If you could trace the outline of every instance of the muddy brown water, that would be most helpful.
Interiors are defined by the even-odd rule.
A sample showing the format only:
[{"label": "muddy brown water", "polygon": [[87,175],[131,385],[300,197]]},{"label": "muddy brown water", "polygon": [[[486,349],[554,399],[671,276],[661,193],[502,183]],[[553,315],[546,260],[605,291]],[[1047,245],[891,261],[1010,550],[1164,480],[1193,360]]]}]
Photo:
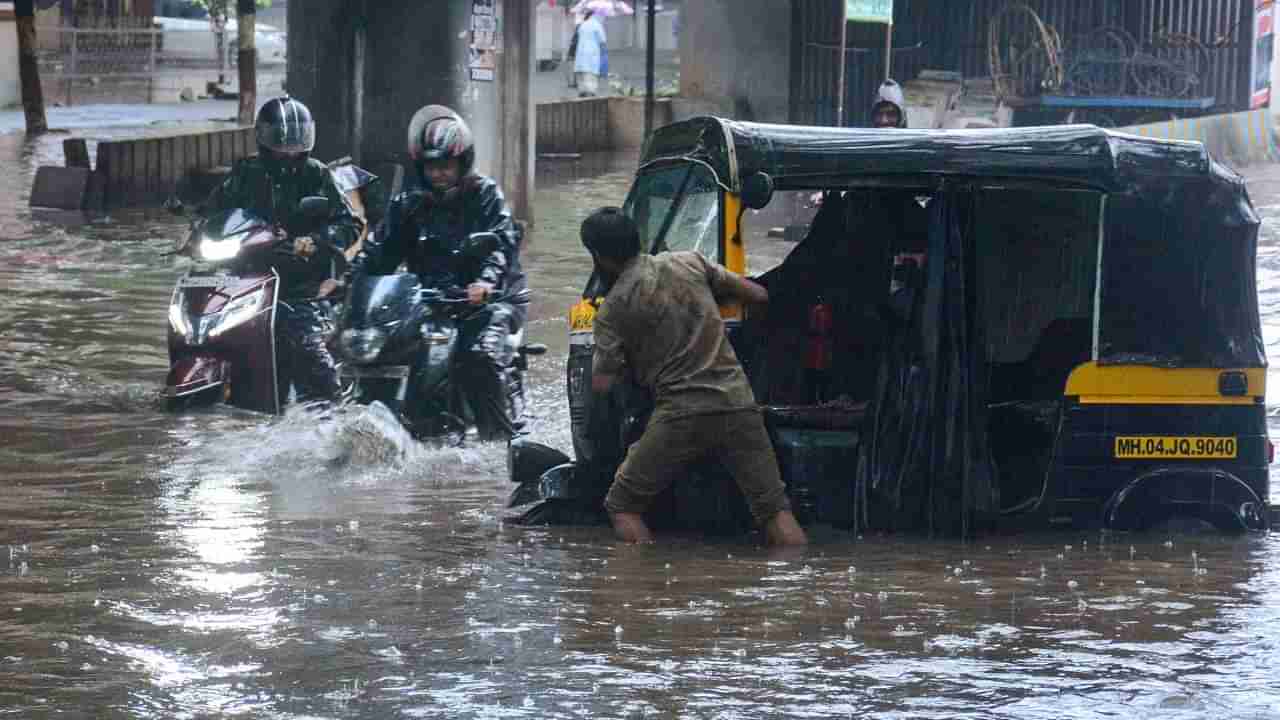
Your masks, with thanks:
[{"label": "muddy brown water", "polygon": [[[804,554],[778,557],[744,541],[675,537],[648,548],[619,545],[605,529],[518,529],[501,524],[507,486],[499,448],[435,449],[404,443],[374,418],[353,411],[322,423],[294,413],[278,420],[228,411],[166,415],[155,399],[166,368],[164,310],[179,265],[161,256],[182,226],[161,212],[125,212],[99,218],[29,210],[25,203],[34,164],[57,161],[57,138],[30,146],[7,134],[0,145],[0,459],[0,717],[31,718],[643,718],[927,718],[1280,717],[1280,540],[1275,536],[1061,534],[960,542],[861,538],[819,529]],[[554,350],[532,372],[538,439],[567,447],[567,413],[563,397],[564,311],[579,291],[586,271],[576,226],[591,208],[623,200],[632,158],[546,165],[536,203],[540,228],[525,260],[538,293],[530,333]],[[1267,347],[1280,353],[1280,167],[1249,170],[1253,199],[1268,220],[1258,263]],[[341,451],[354,453],[354,462],[335,470],[326,461]]]}]

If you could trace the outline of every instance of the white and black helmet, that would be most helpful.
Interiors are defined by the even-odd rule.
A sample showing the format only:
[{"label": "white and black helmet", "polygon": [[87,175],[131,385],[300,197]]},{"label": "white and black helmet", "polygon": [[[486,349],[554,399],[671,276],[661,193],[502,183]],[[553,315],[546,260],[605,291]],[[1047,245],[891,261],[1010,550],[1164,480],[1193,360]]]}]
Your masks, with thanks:
[{"label": "white and black helmet", "polygon": [[424,164],[430,161],[454,158],[459,159],[462,176],[469,174],[473,168],[476,154],[472,132],[465,121],[453,109],[440,105],[428,105],[417,111],[411,120],[408,131],[408,153],[421,178]]},{"label": "white and black helmet", "polygon": [[310,153],[315,147],[315,124],[310,111],[303,103],[286,95],[271,100],[264,104],[258,112],[255,124],[256,140],[260,150],[268,150],[285,153]]}]

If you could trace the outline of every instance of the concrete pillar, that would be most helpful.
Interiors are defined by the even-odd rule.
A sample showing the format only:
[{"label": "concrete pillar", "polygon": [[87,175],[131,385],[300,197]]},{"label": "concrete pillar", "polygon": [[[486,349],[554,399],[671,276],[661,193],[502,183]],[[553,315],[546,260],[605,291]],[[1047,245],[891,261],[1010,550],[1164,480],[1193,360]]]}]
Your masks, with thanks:
[{"label": "concrete pillar", "polygon": [[[468,63],[473,4],[486,4],[484,0],[433,0],[429,2],[368,2],[364,0],[310,0],[288,4],[290,34],[286,88],[310,107],[317,122],[317,157],[326,160],[353,154],[357,147],[362,164],[371,168],[387,162],[407,163],[407,125],[413,113],[423,105],[437,103],[451,106],[469,122],[477,139],[477,169],[493,175],[500,161],[499,134],[500,105],[497,81],[473,80]],[[365,39],[360,42],[359,27],[364,27]]]},{"label": "concrete pillar", "polygon": [[[709,112],[729,115],[740,119],[770,122],[789,122],[791,113],[792,7],[793,0],[698,0],[685,2],[681,9],[679,46],[681,65],[681,103],[688,106],[688,113]],[[797,0],[801,2],[816,2],[820,0]]]},{"label": "concrete pillar", "polygon": [[534,54],[535,0],[505,0],[503,28],[503,53],[500,67],[502,135],[501,145],[502,155],[498,180],[502,185],[513,214],[518,218],[533,223],[531,203],[534,175],[534,116],[535,110],[530,89],[531,76],[534,71]]}]

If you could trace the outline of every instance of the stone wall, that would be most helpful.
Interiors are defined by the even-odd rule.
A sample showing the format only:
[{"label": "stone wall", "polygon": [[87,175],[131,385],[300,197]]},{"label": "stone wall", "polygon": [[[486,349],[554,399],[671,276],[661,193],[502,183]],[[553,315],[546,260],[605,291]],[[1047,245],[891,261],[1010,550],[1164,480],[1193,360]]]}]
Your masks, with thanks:
[{"label": "stone wall", "polygon": [[0,9],[0,109],[21,103],[21,94],[18,69],[18,52],[16,24],[12,10]]},{"label": "stone wall", "polygon": [[[548,103],[540,103],[537,107],[536,142],[538,154],[550,154],[594,152],[639,149],[644,142],[644,100],[640,98],[609,97],[582,99]],[[673,121],[671,101],[660,100],[656,102],[654,124],[658,128]]]}]

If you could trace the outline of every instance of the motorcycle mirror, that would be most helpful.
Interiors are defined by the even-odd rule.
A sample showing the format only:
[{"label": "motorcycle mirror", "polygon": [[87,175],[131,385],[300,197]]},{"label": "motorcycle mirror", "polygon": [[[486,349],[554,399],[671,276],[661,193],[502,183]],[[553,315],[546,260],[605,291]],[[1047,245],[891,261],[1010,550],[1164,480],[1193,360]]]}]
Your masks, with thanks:
[{"label": "motorcycle mirror", "polygon": [[301,199],[298,206],[298,214],[304,218],[311,220],[321,220],[327,218],[330,214],[331,205],[328,198],[321,196],[308,196]]},{"label": "motorcycle mirror", "polygon": [[496,251],[500,243],[500,239],[497,233],[491,232],[481,232],[469,234],[465,247],[465,253],[473,257],[482,258]]}]

